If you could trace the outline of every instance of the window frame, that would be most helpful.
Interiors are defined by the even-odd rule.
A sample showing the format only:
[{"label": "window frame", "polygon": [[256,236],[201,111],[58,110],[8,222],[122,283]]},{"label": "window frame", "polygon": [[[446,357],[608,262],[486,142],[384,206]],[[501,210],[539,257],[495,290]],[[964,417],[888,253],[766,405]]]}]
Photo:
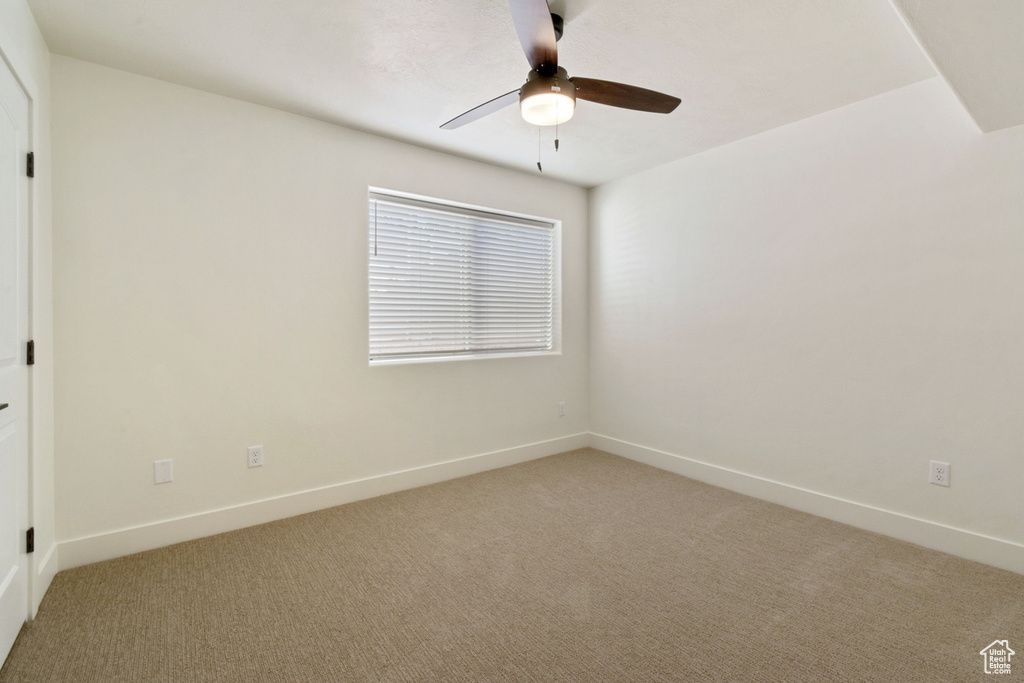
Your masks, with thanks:
[{"label": "window frame", "polygon": [[[368,362],[370,366],[509,358],[561,355],[561,325],[562,319],[561,302],[562,221],[555,219],[377,187],[369,185],[366,205],[368,212],[368,241],[366,282],[367,288],[367,340]],[[551,318],[550,349],[523,349],[507,348],[491,350],[482,350],[389,354],[374,356],[370,344],[372,304],[371,299],[371,263],[374,255],[375,233],[373,203],[375,199],[446,213],[451,213],[461,217],[479,217],[493,220],[523,224],[532,227],[543,227],[551,231]]]}]

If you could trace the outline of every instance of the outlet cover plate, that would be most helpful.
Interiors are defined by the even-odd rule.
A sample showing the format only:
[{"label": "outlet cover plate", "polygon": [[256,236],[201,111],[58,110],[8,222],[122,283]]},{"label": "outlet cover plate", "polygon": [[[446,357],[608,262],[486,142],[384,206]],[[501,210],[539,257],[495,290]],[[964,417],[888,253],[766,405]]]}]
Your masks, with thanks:
[{"label": "outlet cover plate", "polygon": [[154,484],[170,483],[173,479],[173,461],[169,459],[154,461]]},{"label": "outlet cover plate", "polygon": [[946,487],[950,487],[950,464],[945,462],[931,460],[930,462],[929,475],[929,483]]},{"label": "outlet cover plate", "polygon": [[263,448],[262,444],[257,446],[250,446],[248,449],[248,453],[247,460],[249,469],[250,468],[263,466]]}]

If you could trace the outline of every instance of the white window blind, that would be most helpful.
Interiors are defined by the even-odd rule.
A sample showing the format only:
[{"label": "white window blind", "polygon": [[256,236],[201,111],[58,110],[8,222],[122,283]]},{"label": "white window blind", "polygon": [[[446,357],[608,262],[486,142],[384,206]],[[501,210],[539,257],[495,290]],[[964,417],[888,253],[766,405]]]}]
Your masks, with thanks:
[{"label": "white window blind", "polygon": [[371,360],[548,351],[552,349],[554,224],[377,193],[369,194],[369,347]]}]

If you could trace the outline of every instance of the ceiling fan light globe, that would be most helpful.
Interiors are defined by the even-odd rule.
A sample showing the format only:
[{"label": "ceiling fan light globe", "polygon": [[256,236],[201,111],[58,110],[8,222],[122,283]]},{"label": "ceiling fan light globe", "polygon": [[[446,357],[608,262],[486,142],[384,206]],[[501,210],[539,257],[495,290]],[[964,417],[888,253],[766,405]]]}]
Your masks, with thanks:
[{"label": "ceiling fan light globe", "polygon": [[524,119],[531,124],[541,126],[550,126],[563,123],[569,120],[574,113],[575,99],[563,93],[549,92],[541,92],[521,99],[521,112]]}]

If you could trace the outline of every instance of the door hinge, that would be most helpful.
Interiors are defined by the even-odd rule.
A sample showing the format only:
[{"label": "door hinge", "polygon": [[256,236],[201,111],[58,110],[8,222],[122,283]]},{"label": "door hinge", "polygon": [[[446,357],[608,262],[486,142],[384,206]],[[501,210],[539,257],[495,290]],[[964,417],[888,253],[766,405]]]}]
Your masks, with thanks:
[{"label": "door hinge", "polygon": [[26,531],[26,553],[30,554],[34,552],[34,526]]},{"label": "door hinge", "polygon": [[27,342],[26,363],[28,365],[34,365],[35,363],[34,344],[34,340],[30,340]]},{"label": "door hinge", "polygon": [[35,173],[34,164],[34,152],[29,152],[27,155],[27,160],[26,167],[27,177],[34,178]]}]

